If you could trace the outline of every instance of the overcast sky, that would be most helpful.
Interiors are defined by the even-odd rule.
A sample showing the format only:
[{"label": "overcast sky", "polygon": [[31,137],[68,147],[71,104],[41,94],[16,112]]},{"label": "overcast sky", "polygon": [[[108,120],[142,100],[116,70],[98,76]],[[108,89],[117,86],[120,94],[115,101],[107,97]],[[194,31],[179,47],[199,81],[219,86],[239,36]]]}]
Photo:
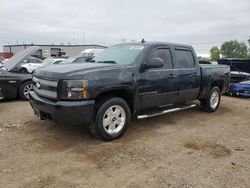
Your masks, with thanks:
[{"label": "overcast sky", "polygon": [[164,41],[191,44],[194,46],[198,54],[208,54],[211,47],[215,45],[219,45],[224,41],[234,39],[246,42],[250,34],[250,0],[149,0],[66,0],[44,0],[40,1],[32,0],[0,0],[0,51],[2,45],[7,44],[26,43],[53,44],[83,44],[85,37],[85,44],[91,44],[110,45],[121,42],[123,38],[127,41],[135,40],[140,41],[143,37],[147,41]]}]

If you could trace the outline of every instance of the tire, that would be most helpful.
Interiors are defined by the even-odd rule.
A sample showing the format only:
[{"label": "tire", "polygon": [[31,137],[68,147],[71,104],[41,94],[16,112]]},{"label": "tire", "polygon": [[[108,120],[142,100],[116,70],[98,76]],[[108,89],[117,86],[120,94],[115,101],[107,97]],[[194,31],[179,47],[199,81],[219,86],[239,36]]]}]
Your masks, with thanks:
[{"label": "tire", "polygon": [[19,89],[19,97],[23,100],[27,100],[28,102],[29,98],[29,90],[30,92],[33,88],[33,82],[31,81],[27,81],[22,84],[21,85]]},{"label": "tire", "polygon": [[218,108],[220,104],[221,94],[220,89],[217,87],[213,87],[209,92],[209,93],[206,99],[200,100],[201,105],[204,111],[209,112],[215,112]]},{"label": "tire", "polygon": [[105,141],[109,141],[117,139],[122,136],[125,132],[130,121],[131,113],[130,114],[130,109],[126,101],[121,98],[110,98],[100,102],[96,109],[96,114],[94,122],[90,125],[90,130],[95,136],[100,138]]},{"label": "tire", "polygon": [[26,74],[29,73],[26,68],[22,68],[21,70],[20,68],[20,73]]}]

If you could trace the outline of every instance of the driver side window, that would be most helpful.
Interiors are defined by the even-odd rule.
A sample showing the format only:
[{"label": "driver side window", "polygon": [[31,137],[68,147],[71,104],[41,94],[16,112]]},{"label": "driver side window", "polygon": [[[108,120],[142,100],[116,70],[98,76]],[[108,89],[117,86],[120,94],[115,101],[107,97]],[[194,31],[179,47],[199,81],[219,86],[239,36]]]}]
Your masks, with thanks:
[{"label": "driver side window", "polygon": [[148,59],[157,58],[161,58],[164,62],[164,67],[168,69],[174,68],[173,67],[172,58],[171,54],[170,49],[164,48],[159,48],[152,50],[152,52],[150,54]]}]

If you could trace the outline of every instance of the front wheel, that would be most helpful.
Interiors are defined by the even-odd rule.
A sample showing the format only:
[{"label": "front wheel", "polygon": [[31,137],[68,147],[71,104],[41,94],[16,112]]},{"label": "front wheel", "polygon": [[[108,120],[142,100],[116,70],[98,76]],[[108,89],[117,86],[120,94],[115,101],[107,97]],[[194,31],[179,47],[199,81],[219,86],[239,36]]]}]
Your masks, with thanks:
[{"label": "front wheel", "polygon": [[201,105],[204,110],[208,112],[213,112],[217,110],[219,106],[221,97],[220,89],[217,87],[213,87],[210,91],[206,99],[200,100]]},{"label": "front wheel", "polygon": [[19,91],[19,95],[21,99],[25,100],[29,100],[29,92],[33,90],[33,83],[32,81],[29,81],[25,82],[20,86]]},{"label": "front wheel", "polygon": [[124,134],[128,125],[130,121],[130,110],[128,105],[126,101],[121,98],[112,98],[101,102],[101,104],[97,106],[97,111],[94,123],[90,125],[90,129],[93,134],[102,139],[106,141],[110,141],[118,138]]}]

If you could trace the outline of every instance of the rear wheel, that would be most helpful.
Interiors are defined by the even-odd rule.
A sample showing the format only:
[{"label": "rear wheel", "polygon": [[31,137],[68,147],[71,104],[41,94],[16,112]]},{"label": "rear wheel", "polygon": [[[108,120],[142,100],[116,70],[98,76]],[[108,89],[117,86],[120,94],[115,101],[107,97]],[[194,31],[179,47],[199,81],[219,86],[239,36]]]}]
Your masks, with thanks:
[{"label": "rear wheel", "polygon": [[19,91],[19,95],[21,99],[25,100],[29,100],[29,92],[33,90],[33,83],[32,81],[29,81],[25,82],[20,86]]},{"label": "rear wheel", "polygon": [[130,110],[128,105],[126,101],[120,98],[112,98],[104,101],[100,103],[97,108],[97,111],[94,123],[90,125],[90,129],[93,134],[98,137],[106,141],[110,141],[118,138],[124,134],[129,123],[130,119]]},{"label": "rear wheel", "polygon": [[221,97],[220,89],[217,87],[213,87],[210,91],[206,99],[200,100],[201,105],[204,110],[208,112],[213,112],[217,110],[219,106]]}]

